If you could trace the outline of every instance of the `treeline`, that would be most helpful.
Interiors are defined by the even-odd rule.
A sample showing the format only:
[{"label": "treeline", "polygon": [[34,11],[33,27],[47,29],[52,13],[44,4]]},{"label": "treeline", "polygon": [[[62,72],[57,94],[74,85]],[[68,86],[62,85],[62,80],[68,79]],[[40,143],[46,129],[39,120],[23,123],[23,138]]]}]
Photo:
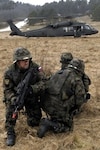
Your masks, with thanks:
[{"label": "treeline", "polygon": [[22,20],[28,16],[33,10],[36,10],[35,6],[28,4],[21,3],[17,2],[16,3],[10,0],[0,0],[0,22],[4,22],[9,19],[16,20]]},{"label": "treeline", "polygon": [[41,6],[36,6],[19,2],[15,3],[14,1],[8,0],[0,0],[0,22],[3,21],[5,21],[9,19],[16,20],[22,20],[27,17],[29,18],[38,17],[42,17],[51,18],[59,16],[63,16],[86,15],[91,15],[92,19],[95,20],[99,21],[100,19],[100,0],[90,0],[89,2],[86,0],[67,0],[65,1],[61,0],[58,2],[46,3],[45,5]]}]

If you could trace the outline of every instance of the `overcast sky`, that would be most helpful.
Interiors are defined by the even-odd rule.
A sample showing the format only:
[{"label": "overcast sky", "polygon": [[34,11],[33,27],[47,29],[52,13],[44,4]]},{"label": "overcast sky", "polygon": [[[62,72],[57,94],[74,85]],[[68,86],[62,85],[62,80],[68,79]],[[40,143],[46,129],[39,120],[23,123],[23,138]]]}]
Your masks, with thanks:
[{"label": "overcast sky", "polygon": [[61,0],[12,0],[16,2],[19,1],[17,2],[29,3],[35,5],[41,5],[41,6],[45,4],[46,3],[50,3],[54,1],[59,2]]},{"label": "overcast sky", "polygon": [[[16,2],[18,1],[19,2],[25,3],[29,3],[33,5],[41,5],[41,6],[45,4],[46,3],[50,3],[56,1],[54,2],[58,2],[62,0],[12,0]],[[63,0],[65,1],[67,0]],[[89,0],[88,1],[89,3]]]}]

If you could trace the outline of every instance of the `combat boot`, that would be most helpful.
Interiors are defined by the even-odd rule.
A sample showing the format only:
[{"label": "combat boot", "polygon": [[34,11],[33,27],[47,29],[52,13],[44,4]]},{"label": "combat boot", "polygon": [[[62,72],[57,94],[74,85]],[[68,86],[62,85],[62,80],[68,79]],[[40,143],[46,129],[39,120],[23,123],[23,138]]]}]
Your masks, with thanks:
[{"label": "combat boot", "polygon": [[37,136],[40,138],[42,138],[48,130],[52,130],[53,131],[58,128],[59,128],[59,124],[57,122],[50,120],[47,118],[43,118],[40,123],[39,130],[37,132]]},{"label": "combat boot", "polygon": [[44,137],[45,133],[50,129],[50,120],[46,118],[42,118],[44,119],[41,119],[40,126],[39,125],[39,130],[37,132],[37,136],[40,138]]},{"label": "combat boot", "polygon": [[12,146],[15,145],[16,136],[14,130],[8,130],[7,135],[6,145],[8,146]]}]

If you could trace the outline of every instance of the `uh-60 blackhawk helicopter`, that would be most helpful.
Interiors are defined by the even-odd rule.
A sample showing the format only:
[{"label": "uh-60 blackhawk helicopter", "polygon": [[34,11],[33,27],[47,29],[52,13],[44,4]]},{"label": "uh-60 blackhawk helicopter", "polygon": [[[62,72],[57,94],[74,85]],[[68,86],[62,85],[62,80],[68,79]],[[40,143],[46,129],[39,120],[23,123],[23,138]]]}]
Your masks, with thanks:
[{"label": "uh-60 blackhawk helicopter", "polygon": [[14,24],[12,20],[8,20],[7,23],[9,24],[11,31],[10,35],[13,36],[18,36],[33,37],[58,37],[69,36],[80,37],[84,35],[88,35],[97,34],[98,32],[99,31],[88,24],[80,22],[74,21],[63,21],[52,24],[50,24],[46,26],[39,29],[31,30],[30,30],[23,32]]}]

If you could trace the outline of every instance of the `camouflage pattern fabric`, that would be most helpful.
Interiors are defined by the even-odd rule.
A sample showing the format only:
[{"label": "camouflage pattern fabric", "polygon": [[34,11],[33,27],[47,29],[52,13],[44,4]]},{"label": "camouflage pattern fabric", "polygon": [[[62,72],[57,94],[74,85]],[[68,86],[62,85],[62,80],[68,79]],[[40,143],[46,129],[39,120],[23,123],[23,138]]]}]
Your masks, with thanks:
[{"label": "camouflage pattern fabric", "polygon": [[31,59],[32,58],[31,54],[27,49],[22,47],[18,47],[18,48],[14,50],[13,59],[13,63],[17,62],[19,60]]},{"label": "camouflage pattern fabric", "polygon": [[[29,70],[19,70],[19,69],[16,64],[17,63],[15,63],[11,65],[5,72],[3,80],[4,96],[4,100],[6,107],[6,116],[5,127],[8,131],[10,127],[11,128],[15,128],[14,127],[16,123],[16,120],[13,120],[12,117],[12,113],[14,109],[13,103],[16,97],[16,88],[17,86],[24,77],[27,74],[25,73]],[[37,125],[38,125],[41,118],[41,111],[38,100],[38,95],[33,92],[30,91],[31,90],[33,89],[29,88],[29,92],[28,96],[25,99],[25,107],[27,115],[27,121],[28,125],[32,126]],[[40,71],[39,70],[39,66],[35,63],[31,61],[30,62],[30,66],[29,68],[33,67],[36,71],[36,75],[34,76],[33,77],[30,82],[31,84],[32,85],[42,80],[40,79],[43,78]]]},{"label": "camouflage pattern fabric", "polygon": [[65,69],[73,58],[72,54],[69,52],[65,52],[63,53],[62,53],[60,61],[61,65],[61,69]]},{"label": "camouflage pattern fabric", "polygon": [[89,90],[89,86],[91,85],[91,81],[89,77],[84,73],[82,79],[84,84],[85,90],[87,93]]},{"label": "camouflage pattern fabric", "polygon": [[[83,75],[82,75],[82,80],[84,84],[85,90],[87,92],[89,91],[89,86],[91,85],[91,81],[90,78],[88,77],[88,75],[86,75],[86,73],[84,72],[84,69],[85,69],[85,65],[84,63],[83,60],[78,59],[74,58],[72,60],[70,59],[70,61],[68,61],[68,63],[64,63],[63,61],[62,64],[61,68],[63,70],[66,69],[69,65],[74,64],[75,65],[75,67],[78,67],[79,71],[82,72]],[[67,53],[65,53],[67,55]],[[63,55],[61,57],[63,57]],[[81,63],[79,63],[80,61]],[[80,66],[78,66],[80,64]],[[69,53],[68,53],[69,54]],[[67,59],[67,58],[66,58]]]},{"label": "camouflage pattern fabric", "polygon": [[45,95],[42,102],[42,107],[45,112],[50,115],[50,116],[52,120],[56,120],[63,123],[69,125],[70,127],[70,122],[72,122],[73,118],[72,116],[71,118],[71,114],[70,110],[75,107],[80,108],[84,101],[86,95],[84,85],[82,79],[82,75],[75,70],[76,69],[70,68],[66,68],[68,69],[64,69],[61,73],[61,71],[56,73],[50,80],[48,83],[48,87],[50,87],[46,90]]}]

